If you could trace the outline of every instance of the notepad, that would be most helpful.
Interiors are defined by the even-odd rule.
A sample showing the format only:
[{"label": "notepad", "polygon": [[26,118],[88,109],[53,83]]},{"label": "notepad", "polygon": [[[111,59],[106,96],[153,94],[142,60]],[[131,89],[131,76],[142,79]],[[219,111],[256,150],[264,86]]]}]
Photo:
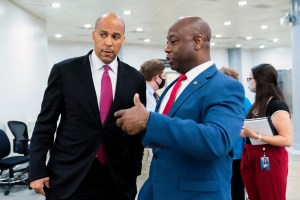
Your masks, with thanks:
[{"label": "notepad", "polygon": [[[256,133],[261,135],[264,136],[271,136],[275,135],[274,129],[269,118],[268,120],[268,117],[260,117],[262,118],[245,119],[244,123],[244,127],[253,129]],[[258,140],[253,138],[249,138],[251,142],[252,145],[259,145],[266,144],[266,143],[262,141],[258,141]]]}]

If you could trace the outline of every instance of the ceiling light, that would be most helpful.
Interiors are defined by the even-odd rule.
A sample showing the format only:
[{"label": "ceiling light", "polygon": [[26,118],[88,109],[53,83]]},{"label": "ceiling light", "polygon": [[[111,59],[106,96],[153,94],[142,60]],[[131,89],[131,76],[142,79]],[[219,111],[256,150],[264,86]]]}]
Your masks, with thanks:
[{"label": "ceiling light", "polygon": [[260,45],[259,48],[262,49],[266,47],[264,45]]},{"label": "ceiling light", "polygon": [[92,27],[92,25],[90,24],[84,24],[84,28],[86,28],[87,29]]},{"label": "ceiling light", "polygon": [[262,25],[261,28],[263,30],[267,29],[269,27],[266,25]]},{"label": "ceiling light", "polygon": [[61,4],[58,2],[54,2],[50,4],[52,6],[50,7],[57,8],[61,7]]},{"label": "ceiling light", "polygon": [[229,21],[225,21],[227,22],[224,22],[225,27],[226,26],[231,25],[231,22]]},{"label": "ceiling light", "polygon": [[188,18],[189,17],[193,17],[191,16],[182,16],[180,17],[179,18],[179,19]]},{"label": "ceiling light", "polygon": [[216,44],[212,42],[212,43],[209,44],[212,46],[214,46]]},{"label": "ceiling light", "polygon": [[240,44],[236,44],[236,48],[240,48],[242,45]]},{"label": "ceiling light", "polygon": [[56,34],[55,33],[55,38],[61,38],[62,36],[62,34],[58,34],[60,33]]},{"label": "ceiling light", "polygon": [[278,38],[274,38],[273,41],[274,42],[278,42],[280,40]]},{"label": "ceiling light", "polygon": [[142,32],[143,30],[143,28],[139,27],[137,29],[136,27],[136,32]]},{"label": "ceiling light", "polygon": [[247,5],[247,1],[239,1],[238,4],[239,6],[243,6]]},{"label": "ceiling light", "polygon": [[247,40],[251,40],[253,38],[251,36],[247,36],[246,39]]},{"label": "ceiling light", "polygon": [[145,44],[146,43],[149,43],[150,41],[150,39],[144,39]]},{"label": "ceiling light", "polygon": [[130,15],[131,14],[131,10],[126,10],[122,12],[124,13],[122,14],[126,15]]},{"label": "ceiling light", "polygon": [[216,34],[215,37],[218,38],[222,37],[222,35],[220,34]]}]

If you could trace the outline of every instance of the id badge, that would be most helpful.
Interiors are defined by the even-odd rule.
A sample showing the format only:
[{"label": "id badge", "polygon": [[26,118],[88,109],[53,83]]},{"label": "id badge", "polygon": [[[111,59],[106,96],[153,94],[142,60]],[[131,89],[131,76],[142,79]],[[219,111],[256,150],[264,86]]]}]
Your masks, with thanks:
[{"label": "id badge", "polygon": [[270,170],[270,166],[269,157],[264,157],[266,156],[262,157],[261,158],[261,169],[264,170]]}]

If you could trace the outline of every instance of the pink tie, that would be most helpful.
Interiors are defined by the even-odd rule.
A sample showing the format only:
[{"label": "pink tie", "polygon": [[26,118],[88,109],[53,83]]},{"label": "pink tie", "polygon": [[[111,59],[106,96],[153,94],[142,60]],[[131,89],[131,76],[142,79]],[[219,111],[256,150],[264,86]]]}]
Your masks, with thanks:
[{"label": "pink tie", "polygon": [[[112,90],[112,85],[110,77],[108,73],[110,66],[108,65],[104,65],[104,71],[102,77],[101,86],[100,105],[100,116],[102,124],[104,124],[110,110],[110,109],[112,102],[113,97]],[[99,161],[103,164],[106,162],[105,150],[104,149],[103,144],[100,144],[99,151],[98,149],[97,156]]]},{"label": "pink tie", "polygon": [[186,75],[184,74],[182,74],[177,80],[172,90],[168,101],[163,111],[163,114],[167,115],[171,108],[175,100],[175,98],[182,81],[187,79]]}]

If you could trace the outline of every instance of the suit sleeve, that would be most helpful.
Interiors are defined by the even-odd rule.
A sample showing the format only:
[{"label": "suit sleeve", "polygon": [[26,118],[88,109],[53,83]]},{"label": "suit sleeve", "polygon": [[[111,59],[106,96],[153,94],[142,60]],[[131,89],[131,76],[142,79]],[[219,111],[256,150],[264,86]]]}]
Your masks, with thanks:
[{"label": "suit sleeve", "polygon": [[[192,157],[196,159],[218,159],[228,154],[232,148],[235,141],[239,136],[244,119],[243,113],[244,105],[244,90],[241,84],[236,81],[227,83],[217,84],[217,87],[206,88],[196,92],[187,99],[172,118],[161,114],[152,112],[149,119],[144,140],[144,145],[161,148],[162,150],[165,148],[186,156]],[[201,95],[201,92],[206,94]]]},{"label": "suit sleeve", "polygon": [[47,172],[46,163],[46,159],[48,151],[51,147],[53,143],[54,139],[54,134],[56,130],[57,124],[58,119],[61,111],[62,103],[62,92],[61,79],[58,67],[55,64],[50,73],[48,81],[48,85],[45,91],[41,108],[40,114],[39,114],[36,122],[31,140],[30,147],[30,159],[29,180],[31,181],[45,177],[49,176]]}]

